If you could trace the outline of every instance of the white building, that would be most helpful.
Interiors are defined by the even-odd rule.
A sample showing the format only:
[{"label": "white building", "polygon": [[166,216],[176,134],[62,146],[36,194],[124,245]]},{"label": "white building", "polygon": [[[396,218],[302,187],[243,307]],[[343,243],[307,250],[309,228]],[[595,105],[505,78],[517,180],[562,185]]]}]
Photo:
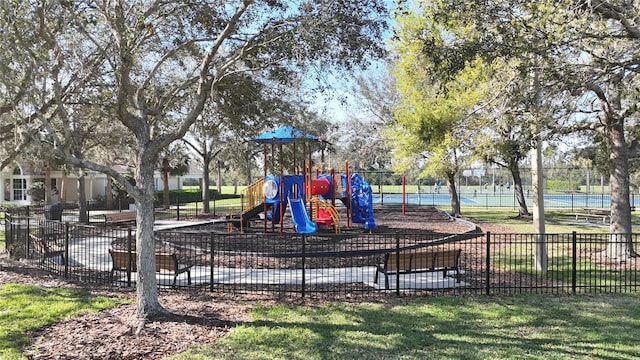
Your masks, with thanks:
[{"label": "white building", "polygon": [[[0,191],[0,203],[9,203],[17,205],[30,205],[34,203],[34,199],[29,190],[37,183],[44,183],[46,177],[43,171],[34,170],[14,163],[0,172],[0,184],[2,184],[2,191]],[[57,195],[61,203],[78,203],[78,186],[77,177],[73,174],[66,174],[61,171],[50,171],[51,187]],[[85,194],[87,200],[96,200],[105,196],[108,182],[106,174],[89,172],[85,177]],[[189,172],[181,176],[169,176],[169,190],[182,189],[185,183],[194,184],[200,184],[202,180],[202,169],[190,167]],[[158,191],[163,190],[162,174],[157,171],[155,175],[155,187]]]}]

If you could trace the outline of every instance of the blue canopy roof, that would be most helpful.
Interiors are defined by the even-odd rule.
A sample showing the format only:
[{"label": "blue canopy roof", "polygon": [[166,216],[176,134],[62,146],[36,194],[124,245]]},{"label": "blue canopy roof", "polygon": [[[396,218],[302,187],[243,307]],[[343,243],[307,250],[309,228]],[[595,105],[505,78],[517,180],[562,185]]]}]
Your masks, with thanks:
[{"label": "blue canopy roof", "polygon": [[327,143],[326,141],[314,135],[308,134],[296,129],[291,126],[284,126],[272,131],[266,132],[250,140],[259,143],[290,143],[296,140],[301,140],[323,142]]}]

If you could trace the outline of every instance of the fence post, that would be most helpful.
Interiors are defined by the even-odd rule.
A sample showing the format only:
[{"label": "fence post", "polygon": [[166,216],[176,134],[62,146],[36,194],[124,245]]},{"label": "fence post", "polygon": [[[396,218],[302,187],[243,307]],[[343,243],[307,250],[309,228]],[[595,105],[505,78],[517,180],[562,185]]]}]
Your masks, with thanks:
[{"label": "fence post", "polygon": [[69,240],[70,238],[69,233],[70,229],[69,222],[65,222],[64,229],[65,236],[64,241],[64,254],[65,252],[64,261],[64,278],[68,280],[69,274],[69,261],[70,257],[69,250]]},{"label": "fence post", "polygon": [[[31,225],[30,218],[28,215],[29,211],[29,207],[27,205],[27,209],[26,211],[27,215],[26,220],[26,230],[22,232],[24,233],[23,236],[26,251],[25,256],[29,258],[32,258],[30,245],[32,244],[29,240],[29,236]],[[18,238],[21,231],[21,226],[18,222],[17,227],[18,225],[18,231],[16,237],[17,238]]]},{"label": "fence post", "polygon": [[301,294],[303,298],[305,297],[306,293],[306,234],[302,234],[302,290]]},{"label": "fence post", "polygon": [[396,232],[396,250],[395,254],[396,258],[396,296],[400,296],[400,263],[399,265],[400,259],[400,237],[398,232]]},{"label": "fence post", "polygon": [[176,213],[177,211],[176,220],[179,221],[180,219],[180,204],[179,199],[180,198],[176,197]]},{"label": "fence post", "polygon": [[213,231],[210,235],[210,255],[211,253],[210,260],[210,287],[210,291],[213,292],[214,290],[214,253],[215,255],[214,248],[214,234]]},{"label": "fence post", "polygon": [[486,236],[486,262],[485,267],[486,265],[485,284],[485,291],[486,295],[490,295],[490,269],[491,263],[490,259],[491,255],[490,245],[491,241],[491,233],[487,231]]},{"label": "fence post", "polygon": [[406,202],[408,198],[408,197],[406,193],[406,179],[405,174],[403,171],[402,178],[402,213],[403,215],[406,214]]},{"label": "fence post", "polygon": [[572,293],[574,294],[576,293],[577,279],[577,232],[573,230],[572,235]]},{"label": "fence post", "polygon": [[5,248],[11,258],[13,258],[13,249],[15,242],[13,238],[14,231],[13,228],[13,224],[12,215],[5,211],[4,213],[5,217],[4,216],[5,222]]},{"label": "fence post", "polygon": [[571,211],[575,211],[574,208],[575,204],[574,203],[574,194],[573,192],[570,194],[571,198]]},{"label": "fence post", "polygon": [[132,267],[132,229],[130,228],[128,229],[127,240],[127,248],[128,252],[127,263],[127,287],[131,287],[131,283]]}]

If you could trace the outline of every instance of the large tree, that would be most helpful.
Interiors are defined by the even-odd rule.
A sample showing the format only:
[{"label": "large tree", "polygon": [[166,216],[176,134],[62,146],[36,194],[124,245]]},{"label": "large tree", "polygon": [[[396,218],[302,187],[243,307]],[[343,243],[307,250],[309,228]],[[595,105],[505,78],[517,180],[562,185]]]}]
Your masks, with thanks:
[{"label": "large tree", "polygon": [[394,143],[394,154],[399,161],[399,168],[415,167],[415,156],[424,156],[425,160],[424,174],[446,179],[451,201],[452,215],[457,216],[461,214],[459,198],[456,187],[456,176],[462,164],[462,156],[469,154],[469,142],[474,130],[470,125],[469,118],[473,115],[475,106],[486,91],[483,62],[472,59],[457,65],[457,71],[452,71],[451,64],[439,62],[438,58],[425,55],[434,48],[441,47],[449,41],[447,36],[436,23],[424,21],[424,16],[429,17],[429,11],[425,9],[406,8],[397,19],[396,35],[393,44],[398,57],[395,63],[394,73],[400,99],[395,111],[395,121],[390,127],[389,134]]},{"label": "large tree", "polygon": [[[250,0],[195,2],[189,1],[146,1],[97,0],[54,2],[33,5],[29,2],[2,3],[35,19],[31,24],[22,24],[33,30],[33,44],[14,43],[5,48],[5,52],[22,53],[38,48],[38,59],[47,71],[43,79],[32,84],[50,96],[53,106],[38,113],[47,134],[55,139],[53,149],[72,165],[106,173],[123,185],[134,199],[138,210],[136,234],[137,264],[137,319],[145,320],[166,312],[159,302],[155,271],[155,246],[153,233],[154,171],[160,152],[174,141],[180,139],[199,118],[206,103],[217,95],[222,81],[238,71],[260,73],[265,78],[287,83],[289,74],[314,69],[317,73],[336,67],[347,69],[361,65],[382,54],[381,34],[385,9],[381,1],[254,1]],[[113,168],[89,159],[76,158],[64,140],[66,130],[57,126],[66,122],[50,121],[53,117],[63,119],[80,105],[68,98],[70,89],[77,93],[106,88],[112,96],[103,103],[115,116],[101,119],[106,122],[116,121],[125,127],[134,145],[132,167],[136,184],[130,182]],[[30,108],[41,109],[48,103],[47,99],[32,98]]]},{"label": "large tree", "polygon": [[[33,21],[36,17],[34,12],[42,13],[42,7],[17,6],[17,3],[2,1],[0,5],[0,20],[3,30],[0,36],[0,42],[4,50],[0,55],[0,171],[8,165],[25,150],[30,143],[33,136],[39,132],[41,124],[37,121],[37,117],[50,112],[55,102],[51,92],[47,86],[41,83],[51,69],[47,60],[47,52],[42,49],[39,30],[40,24]],[[16,48],[20,48],[20,51],[9,51]]]},{"label": "large tree", "polygon": [[490,73],[489,87],[494,91],[487,92],[476,108],[473,127],[478,129],[473,136],[471,148],[475,156],[490,164],[499,166],[508,170],[513,181],[514,195],[518,204],[518,214],[521,218],[530,216],[524,195],[522,180],[520,173],[520,165],[527,158],[534,144],[534,139],[538,131],[537,120],[540,116],[533,116],[541,106],[533,106],[535,94],[532,86],[523,86],[520,80],[527,77],[522,72],[523,67],[518,59],[507,62],[496,59],[486,68]]},{"label": "large tree", "polygon": [[[486,2],[481,0],[462,1],[448,0],[439,2],[418,1],[419,6],[429,11],[428,21],[445,25],[443,34],[453,46],[447,48],[437,46],[424,54],[454,70],[466,67],[468,63],[479,57],[489,64],[499,57],[506,61],[519,60],[522,65],[520,69],[523,76],[516,80],[524,87],[534,87],[534,96],[523,99],[525,107],[541,126],[556,123],[562,125],[554,131],[569,132],[585,130],[600,133],[608,148],[612,215],[610,229],[612,236],[607,255],[621,259],[634,253],[631,242],[631,222],[629,198],[628,134],[636,113],[637,74],[639,68],[638,45],[640,30],[637,19],[640,7],[637,3],[628,1],[572,0],[532,2],[523,0]],[[546,119],[541,116],[546,111],[539,111],[544,101],[558,104]],[[425,47],[432,47],[433,39],[426,36]],[[461,29],[459,33],[450,30]]]}]

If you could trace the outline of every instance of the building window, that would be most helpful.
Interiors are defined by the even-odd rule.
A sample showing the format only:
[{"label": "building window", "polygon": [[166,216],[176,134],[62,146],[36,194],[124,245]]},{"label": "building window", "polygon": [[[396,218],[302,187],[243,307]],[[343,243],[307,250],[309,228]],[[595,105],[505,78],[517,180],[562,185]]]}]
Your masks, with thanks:
[{"label": "building window", "polygon": [[13,200],[16,201],[20,201],[27,200],[27,184],[26,179],[13,179]]}]

